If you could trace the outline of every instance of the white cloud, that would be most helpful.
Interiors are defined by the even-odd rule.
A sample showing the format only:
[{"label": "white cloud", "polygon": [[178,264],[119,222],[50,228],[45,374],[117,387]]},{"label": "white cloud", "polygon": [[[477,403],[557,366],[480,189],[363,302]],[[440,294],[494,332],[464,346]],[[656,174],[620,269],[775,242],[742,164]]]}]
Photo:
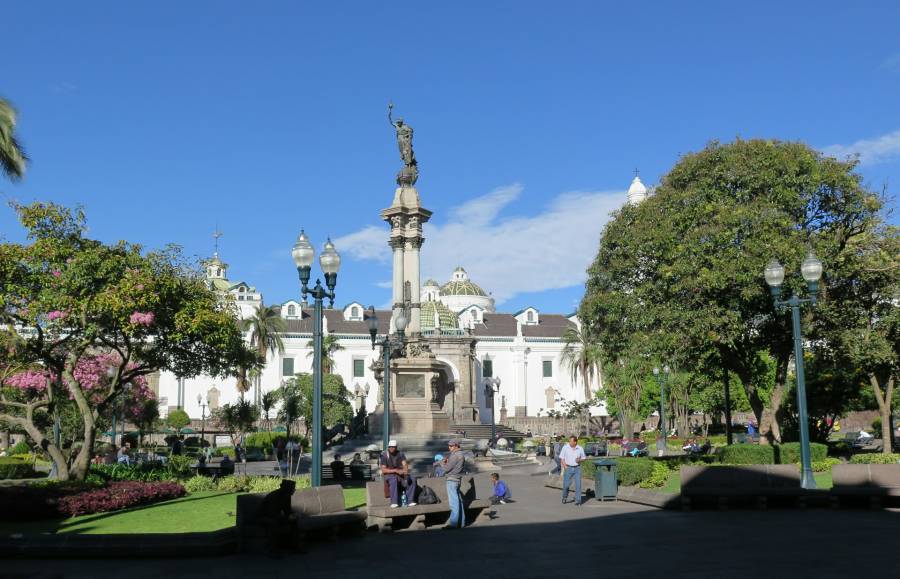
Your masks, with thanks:
[{"label": "white cloud", "polygon": [[385,281],[381,281],[374,284],[377,287],[385,289],[390,289],[394,286],[392,280],[387,280]]},{"label": "white cloud", "polygon": [[[458,264],[464,266],[473,280],[494,295],[499,304],[518,294],[570,287],[584,282],[587,268],[596,253],[601,231],[611,212],[621,206],[625,200],[625,191],[563,193],[552,199],[548,206],[533,215],[501,217],[500,213],[520,196],[522,185],[512,184],[466,202],[452,210],[446,223],[426,223],[424,233],[426,240],[422,252],[422,279],[433,278],[444,281]],[[390,255],[386,242],[387,229],[369,226],[335,241],[336,245],[356,259],[388,263]]]},{"label": "white cloud", "polygon": [[895,131],[870,139],[863,139],[848,145],[831,145],[822,149],[823,153],[841,159],[858,154],[861,165],[874,165],[894,160],[900,157],[900,129]]}]

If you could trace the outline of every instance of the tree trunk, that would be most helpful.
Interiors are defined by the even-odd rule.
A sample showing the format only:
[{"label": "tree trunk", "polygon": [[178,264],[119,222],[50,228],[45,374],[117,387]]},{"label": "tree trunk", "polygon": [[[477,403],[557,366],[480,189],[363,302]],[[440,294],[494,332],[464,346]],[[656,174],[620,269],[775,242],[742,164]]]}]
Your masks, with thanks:
[{"label": "tree trunk", "polygon": [[38,428],[32,423],[22,423],[21,425],[28,435],[35,443],[38,447],[43,449],[50,455],[51,459],[57,466],[57,479],[61,481],[66,481],[70,479],[71,473],[65,457],[60,448],[50,442]]},{"label": "tree trunk", "polygon": [[71,469],[71,476],[80,481],[85,480],[90,468],[90,462],[92,457],[94,444],[96,437],[96,429],[91,419],[91,426],[87,427],[87,420],[85,426],[85,434],[83,440],[83,445],[76,457]]},{"label": "tree trunk", "polygon": [[874,392],[881,416],[882,442],[882,452],[889,455],[892,451],[891,439],[892,441],[891,406],[895,379],[892,375],[888,380],[883,391],[880,385],[878,378],[874,374],[870,374],[869,379]]}]

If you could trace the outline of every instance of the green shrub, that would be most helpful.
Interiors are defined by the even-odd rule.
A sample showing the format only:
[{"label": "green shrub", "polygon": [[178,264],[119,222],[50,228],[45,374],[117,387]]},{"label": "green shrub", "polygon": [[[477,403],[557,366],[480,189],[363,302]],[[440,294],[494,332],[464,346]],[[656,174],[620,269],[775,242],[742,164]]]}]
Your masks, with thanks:
[{"label": "green shrub", "polygon": [[876,437],[879,437],[881,432],[882,426],[882,418],[879,416],[873,420],[871,427],[872,432],[874,433]]},{"label": "green shrub", "polygon": [[707,438],[712,446],[727,446],[727,435],[711,435],[707,437]]},{"label": "green shrub", "polygon": [[855,464],[895,464],[900,463],[900,453],[887,454],[879,453],[867,453],[863,454],[857,454],[850,458],[850,463]]},{"label": "green shrub", "polygon": [[641,481],[638,485],[642,488],[655,488],[663,486],[667,481],[671,472],[664,462],[660,461],[653,461],[651,475],[646,479]]},{"label": "green shrub", "polygon": [[246,475],[229,475],[217,479],[216,489],[225,492],[247,492],[250,487],[250,477]]},{"label": "green shrub", "polygon": [[812,462],[811,467],[814,472],[830,472],[833,466],[837,464],[841,464],[844,462],[839,459],[831,457],[826,457],[825,459]]},{"label": "green shrub", "polygon": [[13,446],[8,450],[8,454],[12,455],[23,454],[31,454],[31,447],[25,440],[19,442]]},{"label": "green shrub", "polygon": [[31,463],[16,459],[4,458],[0,458],[0,479],[14,479],[35,478],[39,476],[37,472],[33,468]]},{"label": "green shrub", "polygon": [[[777,463],[781,464],[800,463],[800,442],[788,442],[776,446]],[[828,445],[820,443],[810,443],[810,458],[811,462],[823,461],[827,457],[828,451]]]},{"label": "green shrub", "polygon": [[[653,472],[653,461],[647,457],[616,457],[613,459],[617,464],[617,479],[620,485],[625,486],[633,486],[649,478]],[[593,461],[589,460],[582,463],[582,478],[594,479],[596,467]]]},{"label": "green shrub", "polygon": [[722,448],[720,457],[723,464],[734,465],[774,464],[774,447],[770,445],[738,444],[740,445],[732,445]]},{"label": "green shrub", "polygon": [[[217,479],[215,490],[226,492],[270,492],[280,487],[281,477],[265,476],[230,475]],[[291,477],[297,484],[297,489],[309,488],[311,479],[307,476]]]},{"label": "green shrub", "polygon": [[180,456],[177,455],[169,457],[165,465],[168,475],[168,477],[174,480],[180,480],[189,478],[193,472],[191,466],[194,462],[194,459],[186,456]]},{"label": "green shrub", "polygon": [[210,477],[202,476],[194,476],[184,481],[184,487],[188,493],[192,493],[217,490],[217,482]]},{"label": "green shrub", "polygon": [[215,450],[214,455],[218,457],[222,457],[227,456],[233,460],[236,456],[235,451],[233,447],[217,447]]}]

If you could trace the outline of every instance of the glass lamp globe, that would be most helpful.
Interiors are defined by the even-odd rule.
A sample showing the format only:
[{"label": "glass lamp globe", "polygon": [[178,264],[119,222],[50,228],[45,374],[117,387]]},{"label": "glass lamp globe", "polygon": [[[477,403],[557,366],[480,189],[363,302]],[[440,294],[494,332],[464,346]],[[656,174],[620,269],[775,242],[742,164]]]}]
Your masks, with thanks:
[{"label": "glass lamp globe", "polygon": [[822,263],[811,250],[801,265],[801,272],[804,279],[808,282],[817,282],[821,277],[823,269]]},{"label": "glass lamp globe", "polygon": [[336,274],[340,267],[341,259],[338,253],[336,252],[335,247],[329,238],[325,244],[319,259],[322,270],[325,274]]},{"label": "glass lamp globe", "polygon": [[668,365],[667,365],[665,367],[664,365],[663,371],[666,373],[664,374],[668,374],[670,373],[670,369]]},{"label": "glass lamp globe", "polygon": [[784,268],[777,260],[773,259],[768,264],[765,269],[765,278],[768,285],[772,287],[779,287],[782,285],[784,278]]},{"label": "glass lamp globe", "polygon": [[653,373],[654,375],[658,375],[659,373],[659,369],[658,367],[654,367],[653,369]]},{"label": "glass lamp globe", "polygon": [[315,255],[315,251],[304,231],[302,229],[292,250],[292,257],[294,262],[297,267],[311,267]]},{"label": "glass lamp globe", "polygon": [[370,332],[377,332],[377,323],[378,321],[374,306],[370,306],[366,311],[365,319],[367,326]]},{"label": "glass lamp globe", "polygon": [[395,328],[400,332],[404,332],[408,324],[408,320],[404,311],[400,310],[395,318]]}]

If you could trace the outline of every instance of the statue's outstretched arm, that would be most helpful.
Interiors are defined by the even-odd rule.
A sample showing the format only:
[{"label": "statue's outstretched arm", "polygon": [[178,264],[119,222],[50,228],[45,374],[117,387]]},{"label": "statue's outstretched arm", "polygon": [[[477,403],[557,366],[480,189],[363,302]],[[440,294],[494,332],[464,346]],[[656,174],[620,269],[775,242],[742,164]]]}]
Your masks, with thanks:
[{"label": "statue's outstretched arm", "polygon": [[389,101],[388,108],[388,115],[389,123],[392,125],[390,126],[397,127],[392,119],[392,111],[393,105],[392,101]]}]

